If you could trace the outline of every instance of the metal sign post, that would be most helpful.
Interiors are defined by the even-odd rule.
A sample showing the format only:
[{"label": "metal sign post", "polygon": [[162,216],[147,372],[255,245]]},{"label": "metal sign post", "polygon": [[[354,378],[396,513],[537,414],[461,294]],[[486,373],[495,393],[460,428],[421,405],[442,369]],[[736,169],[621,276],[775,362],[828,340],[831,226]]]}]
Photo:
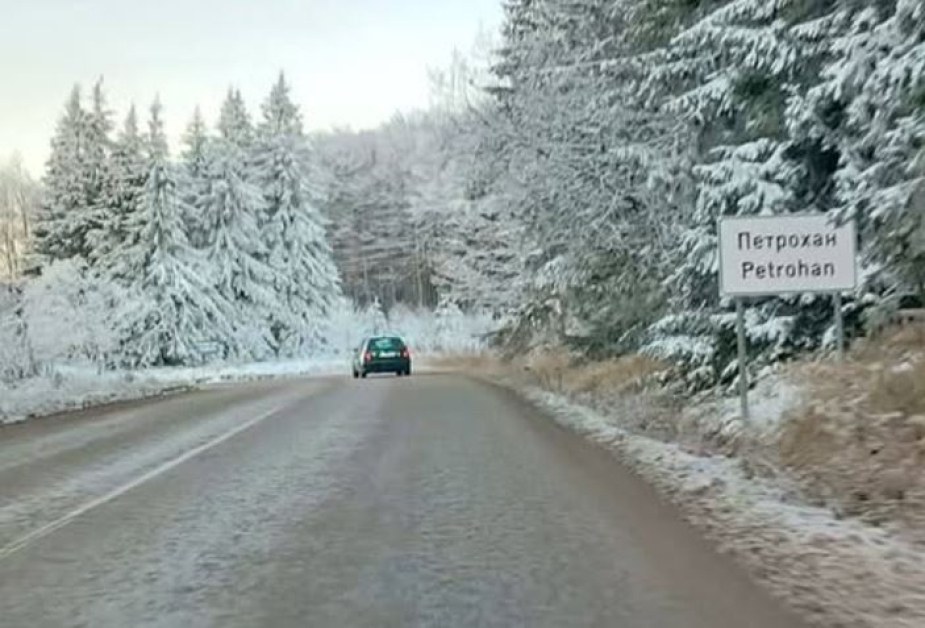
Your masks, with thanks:
[{"label": "metal sign post", "polygon": [[834,315],[836,330],[836,344],[837,342],[836,352],[837,360],[840,362],[844,360],[845,350],[845,337],[844,320],[842,308],[842,294],[839,292],[834,292]]},{"label": "metal sign post", "polygon": [[742,298],[735,298],[736,310],[736,327],[738,350],[738,361],[739,389],[741,408],[742,419],[748,422],[749,418],[748,390],[749,386],[747,368],[747,349],[746,344],[744,304]]}]

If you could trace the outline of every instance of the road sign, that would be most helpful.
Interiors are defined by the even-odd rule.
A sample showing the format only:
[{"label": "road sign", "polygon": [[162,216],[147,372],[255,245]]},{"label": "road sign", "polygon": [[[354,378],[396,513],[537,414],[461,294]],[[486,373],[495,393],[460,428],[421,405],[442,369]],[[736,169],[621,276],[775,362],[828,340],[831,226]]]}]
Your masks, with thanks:
[{"label": "road sign", "polygon": [[195,343],[197,350],[201,356],[207,360],[213,360],[222,356],[223,352],[223,346],[221,343],[213,341],[197,341]]},{"label": "road sign", "polygon": [[855,289],[857,281],[856,256],[856,234],[853,222],[836,227],[825,215],[791,215],[762,217],[727,217],[720,220],[720,291],[723,296],[760,296],[807,292],[839,292]]},{"label": "road sign", "polygon": [[834,312],[838,358],[843,358],[844,332],[841,292],[857,288],[856,226],[851,222],[836,226],[826,215],[814,214],[759,217],[725,217],[720,220],[720,292],[722,296],[735,297],[739,384],[743,419],[749,419],[744,297],[810,292],[834,293]]}]

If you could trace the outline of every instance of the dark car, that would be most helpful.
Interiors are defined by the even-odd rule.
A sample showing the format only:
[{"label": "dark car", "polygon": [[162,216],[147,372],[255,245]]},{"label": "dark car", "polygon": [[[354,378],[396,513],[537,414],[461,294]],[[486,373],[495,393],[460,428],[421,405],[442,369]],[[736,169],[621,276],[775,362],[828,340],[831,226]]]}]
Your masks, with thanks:
[{"label": "dark car", "polygon": [[354,378],[365,377],[370,373],[395,373],[400,376],[411,376],[411,360],[410,351],[406,343],[400,338],[396,336],[378,336],[369,338],[360,345],[354,357],[352,368]]}]

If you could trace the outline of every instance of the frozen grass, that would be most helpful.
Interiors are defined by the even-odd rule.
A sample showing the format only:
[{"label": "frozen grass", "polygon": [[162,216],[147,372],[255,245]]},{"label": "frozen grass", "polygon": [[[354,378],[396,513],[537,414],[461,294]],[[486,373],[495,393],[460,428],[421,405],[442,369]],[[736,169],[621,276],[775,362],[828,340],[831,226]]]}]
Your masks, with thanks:
[{"label": "frozen grass", "polygon": [[542,387],[565,393],[595,397],[606,397],[616,393],[624,394],[642,390],[647,382],[667,369],[664,364],[650,358],[634,355],[603,361],[583,361],[564,352],[548,351],[531,354],[524,362],[524,369],[533,376]]},{"label": "frozen grass", "polygon": [[803,364],[800,372],[811,393],[807,402],[784,423],[779,443],[779,454],[785,468],[799,479],[809,495],[834,509],[839,515],[857,517],[869,524],[890,527],[918,542],[925,545],[925,327],[905,328],[857,347],[843,364],[824,362]]}]

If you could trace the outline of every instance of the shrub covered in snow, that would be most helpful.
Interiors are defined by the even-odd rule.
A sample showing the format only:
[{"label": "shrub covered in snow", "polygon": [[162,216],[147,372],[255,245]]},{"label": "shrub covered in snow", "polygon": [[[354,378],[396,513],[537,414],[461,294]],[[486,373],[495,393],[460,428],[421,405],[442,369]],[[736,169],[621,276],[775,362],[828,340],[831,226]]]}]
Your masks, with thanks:
[{"label": "shrub covered in snow", "polygon": [[71,262],[57,262],[49,265],[41,276],[24,284],[21,305],[21,315],[24,322],[25,337],[33,357],[39,365],[48,365],[67,360],[84,360],[97,363],[103,362],[118,349],[122,340],[118,315],[123,311],[121,304],[132,303],[124,291],[113,285],[92,277],[86,268]]}]

